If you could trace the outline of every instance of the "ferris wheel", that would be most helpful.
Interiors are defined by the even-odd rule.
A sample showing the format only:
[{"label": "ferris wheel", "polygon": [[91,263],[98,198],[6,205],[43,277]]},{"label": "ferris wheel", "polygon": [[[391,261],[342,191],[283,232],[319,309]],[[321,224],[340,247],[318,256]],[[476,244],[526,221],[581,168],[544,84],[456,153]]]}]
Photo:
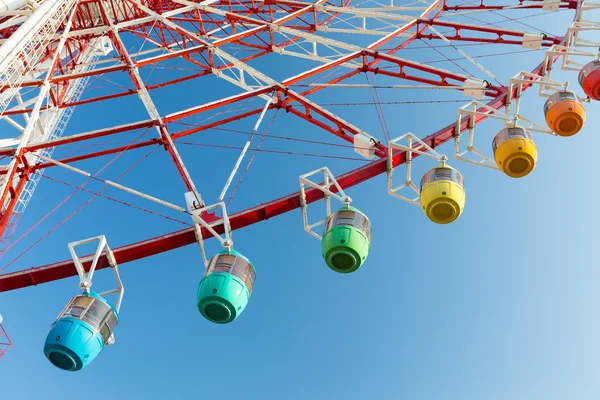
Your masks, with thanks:
[{"label": "ferris wheel", "polygon": [[[197,291],[197,310],[211,323],[226,324],[238,319],[249,303],[257,274],[251,258],[233,238],[233,231],[299,209],[305,231],[320,242],[324,264],[336,273],[349,274],[368,264],[372,222],[346,192],[351,187],[386,173],[388,194],[406,202],[406,212],[424,213],[424,219],[439,224],[453,223],[463,213],[468,188],[460,171],[464,163],[495,170],[513,179],[531,174],[539,157],[534,137],[570,137],[585,129],[586,105],[600,99],[600,76],[598,4],[580,0],[542,0],[454,2],[438,0],[380,2],[376,1],[204,0],[6,0],[0,12],[0,117],[3,124],[0,151],[5,163],[0,167],[0,228],[3,259],[0,292],[9,291],[78,275],[80,289],[51,325],[43,350],[49,361],[61,370],[78,371],[92,362],[114,339],[124,292],[119,265],[187,245],[198,244],[206,269]],[[98,235],[80,226],[81,238],[67,244],[72,259],[32,268],[18,264],[22,253],[35,252],[37,244],[56,230],[89,201],[37,238],[35,229],[70,198],[81,191],[185,226],[112,248],[110,233]],[[278,192],[270,176],[253,180],[252,202],[237,210],[232,200],[260,152],[316,156],[321,164],[297,163],[305,170],[293,177],[294,193]],[[392,136],[384,111],[383,91],[388,89],[406,104],[433,106],[435,133],[405,130]],[[38,185],[44,177],[66,186],[73,191],[28,225],[18,224],[30,201],[47,189]],[[160,148],[165,151],[173,181],[154,183],[149,172],[143,181],[117,182]],[[330,155],[261,148],[266,138],[307,148],[332,149]],[[297,123],[312,131],[313,137],[290,137],[270,131],[275,121],[284,117],[289,130]],[[111,269],[116,286],[100,293],[92,289],[93,277],[103,269]],[[367,94],[374,119],[349,110],[358,92]],[[203,166],[202,155],[220,147],[235,151]],[[489,54],[513,56],[508,73],[488,58]],[[217,143],[192,143],[188,139],[211,132],[220,134]],[[535,22],[561,14],[561,26],[539,29]],[[477,127],[483,120],[494,120],[502,126],[492,136]],[[545,104],[533,116],[524,104],[537,95]],[[11,344],[0,320],[0,358]],[[215,256],[206,249],[205,239],[215,238],[223,248]],[[89,182],[113,189],[114,197],[86,188]],[[29,244],[12,260],[7,257],[18,242]],[[115,162],[122,169],[110,180],[106,169]],[[575,85],[555,76],[560,70],[572,75]],[[326,212],[319,214],[309,205],[324,202]],[[92,254],[83,255],[76,249],[94,245]],[[65,181],[51,177],[51,171],[64,171]],[[418,91],[429,94],[428,100],[411,96]],[[424,61],[425,51],[442,59]],[[75,131],[67,124],[79,116]]]}]

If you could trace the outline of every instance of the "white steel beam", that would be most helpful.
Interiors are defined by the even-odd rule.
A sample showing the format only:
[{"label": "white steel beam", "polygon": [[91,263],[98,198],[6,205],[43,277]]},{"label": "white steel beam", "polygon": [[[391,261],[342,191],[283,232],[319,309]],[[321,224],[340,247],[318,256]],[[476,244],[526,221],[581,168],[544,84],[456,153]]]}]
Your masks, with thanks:
[{"label": "white steel beam", "polygon": [[113,40],[119,54],[123,57],[125,62],[130,68],[130,73],[132,80],[136,86],[138,95],[151,119],[159,123],[155,128],[160,137],[165,141],[165,145],[170,147],[173,160],[177,167],[185,177],[186,184],[190,186],[189,188],[195,195],[199,202],[201,197],[187,169],[172,140],[170,135],[166,130],[165,125],[139,73],[139,69],[132,60],[123,42],[120,37],[118,30],[110,19],[108,10],[105,4],[101,3],[107,16],[111,31]]},{"label": "white steel beam", "polygon": [[[286,90],[295,97],[301,100],[328,117],[330,120],[338,122],[349,127],[359,133],[361,133],[368,137],[375,139],[373,136],[367,133],[345,120],[332,113],[298,93],[290,90],[281,83],[269,77],[217,47],[201,36],[189,31],[163,16],[156,13],[136,0],[133,1],[139,8],[158,19],[164,24],[193,39],[199,43],[207,45],[212,53],[232,64],[236,68],[243,71],[258,81],[262,81],[267,86],[277,87]],[[324,0],[317,0],[320,2],[326,1]],[[203,7],[200,3],[198,7]]]},{"label": "white steel beam", "polygon": [[187,213],[186,209],[155,197],[136,190],[112,181],[98,178],[92,174],[83,170],[79,169],[42,155],[38,155],[36,156],[45,161],[91,179],[101,182],[107,185],[144,199],[172,209],[176,211]]}]

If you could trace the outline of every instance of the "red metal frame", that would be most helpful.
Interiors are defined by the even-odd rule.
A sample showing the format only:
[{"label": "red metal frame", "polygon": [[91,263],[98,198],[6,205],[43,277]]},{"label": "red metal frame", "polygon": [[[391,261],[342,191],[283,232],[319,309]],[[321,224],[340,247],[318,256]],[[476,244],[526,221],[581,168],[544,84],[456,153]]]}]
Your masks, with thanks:
[{"label": "red metal frame", "polygon": [[8,349],[12,346],[12,343],[2,324],[0,324],[0,358],[2,358],[5,354]]},{"label": "red metal frame", "polygon": [[[522,45],[524,33],[515,31],[485,26],[480,26],[436,20],[430,20],[420,19],[417,24],[424,24],[430,26],[434,26],[455,29],[455,35],[443,35],[448,39],[454,41],[466,41],[482,43],[496,43]],[[549,47],[562,41],[561,37],[544,36],[542,43],[542,47]],[[418,34],[417,37],[421,39],[442,39],[434,34]],[[485,34],[487,37],[480,37]],[[506,39],[507,36],[513,39]],[[474,36],[475,33],[480,36]],[[471,32],[471,36],[467,35]],[[571,8],[570,5],[566,8]]]},{"label": "red metal frame", "polygon": [[[429,38],[422,32],[432,25],[456,29],[456,37],[448,37],[453,40],[490,41],[494,43],[521,44],[520,36],[513,31],[442,22],[436,20],[442,11],[438,10],[430,19],[420,19],[402,28],[363,51],[351,54],[279,84],[228,98],[209,105],[195,107],[163,117],[165,132],[158,138],[139,143],[134,146],[125,146],[81,155],[60,161],[71,162],[155,144],[165,145],[165,135],[169,135],[172,140],[259,113],[260,109],[250,111],[183,131],[171,133],[166,132],[166,124],[206,111],[272,92],[277,94],[277,103],[271,106],[293,114],[351,143],[356,130],[335,117],[314,107],[305,97],[324,88],[316,87],[301,93],[290,91],[288,87],[351,60],[362,59],[362,67],[332,79],[327,83],[336,83],[360,73],[371,72],[431,84],[449,86],[464,82],[463,77],[389,56],[418,38]],[[196,242],[194,231],[190,228],[115,249],[114,254],[118,263],[125,263]],[[76,274],[72,259],[40,267],[0,275],[0,292],[65,278]],[[239,229],[300,207],[298,192],[230,216],[232,229]],[[26,148],[15,157],[22,162],[25,152],[63,144],[67,144],[138,129],[153,128],[159,121],[146,120],[63,138]],[[386,148],[380,144],[377,152],[380,159],[336,178],[342,188],[349,188],[386,171]],[[295,15],[313,14],[313,23],[305,21],[303,28],[310,32],[315,30],[316,11],[308,9],[305,3],[278,0],[262,3],[271,12],[273,6],[286,7]],[[248,31],[243,31],[221,40],[216,45],[234,43],[257,47],[251,42],[243,42],[252,36],[262,40],[258,35],[263,32],[269,34],[268,45],[275,45],[273,36],[263,25]],[[216,65],[210,53],[204,54],[206,49],[198,47],[194,49],[185,48],[177,52],[177,56],[195,57],[194,61],[210,72],[212,68],[227,68],[227,65]],[[161,25],[158,29],[163,46],[176,40],[192,44],[195,40],[184,32]],[[434,148],[452,139],[455,125],[451,124],[425,138],[424,142]],[[112,7],[122,7],[125,20],[144,19],[145,15],[132,3],[124,2],[110,3]],[[504,106],[508,94],[505,87],[490,86],[488,94],[495,96],[487,105],[493,108],[500,108]],[[415,35],[384,53],[376,50],[404,31],[415,28]],[[219,21],[197,10],[186,17],[198,19],[198,32],[206,31],[205,24],[219,25]],[[255,8],[253,4],[244,14],[227,13],[227,23],[258,22],[249,16]],[[25,182],[28,174],[38,169],[53,166],[46,164],[31,166],[25,164],[10,174],[22,176],[20,182]],[[78,29],[84,29],[91,20],[84,15],[96,1],[84,1],[85,8],[78,20]],[[168,59],[170,54],[140,61],[127,60],[138,68]],[[310,189],[306,194],[308,204],[323,198],[323,192]],[[162,11],[174,6],[172,2],[159,0],[151,4]],[[498,35],[494,40],[487,37],[464,37],[459,34],[462,30],[479,33],[483,36]],[[411,75],[406,69],[412,68],[432,74],[431,79]],[[395,152],[392,165],[398,166],[405,162],[404,152]],[[64,72],[74,68],[61,68],[61,76],[52,77],[52,83],[68,82]],[[150,39],[150,33],[141,22],[136,28],[141,35]],[[98,70],[105,73],[126,70],[128,66],[118,66]],[[379,67],[382,62],[398,66],[397,72]],[[5,225],[11,212],[5,212],[0,218],[0,230]],[[546,38],[544,42],[546,46],[556,43],[559,38]],[[133,94],[134,90],[109,96],[113,98]],[[259,47],[260,51],[251,57],[256,57],[269,52]],[[12,198],[18,198],[19,190],[12,188]],[[462,131],[468,127],[466,116],[461,125]],[[62,104],[60,96],[54,96],[59,106],[71,106]],[[101,260],[97,268],[107,267],[106,260]],[[125,53],[121,47],[116,49],[123,58]],[[477,116],[475,122],[483,120],[486,116]],[[517,39],[506,40],[502,36],[510,36]],[[172,82],[164,82],[156,87],[172,84]],[[202,231],[205,238],[211,237],[208,232]],[[37,82],[31,81],[27,84],[34,87]],[[565,5],[571,8],[573,2],[569,1]],[[541,65],[535,69],[534,73],[541,71]],[[99,102],[107,97],[92,99]],[[292,17],[283,22],[291,21]]]},{"label": "red metal frame", "polygon": [[[479,5],[458,5],[452,6],[444,5],[444,11],[448,11],[450,10],[454,11],[469,10],[501,10],[510,6],[504,5],[485,5],[484,0],[481,0]],[[534,3],[530,4],[523,4],[526,0],[519,0],[518,2],[522,9],[540,9],[543,7],[542,0],[530,0]],[[568,0],[566,1],[561,1],[559,8],[577,9],[577,0]]]},{"label": "red metal frame", "polygon": [[[195,243],[196,239],[193,228],[189,228],[117,248],[113,250],[116,261],[120,264],[136,260]],[[48,265],[0,275],[0,292],[7,291],[66,278],[78,274],[72,260],[67,260]],[[236,230],[272,218],[300,207],[299,191],[286,196],[232,215],[230,217],[231,229]],[[342,175],[336,178],[341,188],[346,189],[386,172],[387,166],[387,158],[380,159]],[[455,124],[453,123],[422,139],[426,144],[434,148],[452,139],[455,131]],[[501,108],[506,104],[507,92],[503,92],[487,104],[490,108]],[[323,192],[313,189],[306,191],[306,202],[310,204],[323,198]],[[394,154],[392,162],[394,168],[405,163],[405,152],[399,151]],[[107,258],[102,258],[97,265],[97,269],[109,267]],[[468,129],[468,117],[464,117],[461,124],[461,131]],[[486,115],[478,115],[473,122],[478,123],[485,119]],[[202,234],[204,238],[209,239],[212,235],[203,228]],[[538,73],[542,70],[541,63],[532,73]],[[214,229],[219,233],[223,233],[221,224]],[[89,262],[84,264],[86,271],[91,266]],[[523,90],[529,89],[530,85],[524,85]],[[516,95],[516,91],[512,91],[511,98]]]},{"label": "red metal frame", "polygon": [[[12,231],[5,230],[32,171],[29,167],[24,156],[28,149],[24,147],[18,150],[18,154],[7,153],[15,158],[15,167],[10,167],[3,172],[8,174],[7,183],[0,195],[0,240],[5,241],[12,235]],[[56,60],[49,70],[48,75],[53,76],[58,72],[60,76],[74,71],[79,57],[72,57],[75,48],[68,47],[73,41],[77,48],[80,52],[86,48],[92,35],[78,36],[67,42],[66,50],[71,55],[63,60]],[[168,129],[160,120],[153,121],[153,126],[157,127],[161,138],[160,142],[170,154],[178,172],[185,184],[187,190],[194,190],[193,184],[177,154],[176,150],[169,136]],[[84,3],[83,16],[80,12],[79,1],[70,13],[67,21],[76,21],[75,25],[80,29],[93,28],[95,23],[91,17],[86,19],[85,15],[90,13],[89,8],[94,3],[106,27],[110,25],[103,6],[99,2],[89,1]],[[71,74],[67,78],[50,80],[51,87],[49,95],[51,102],[47,107],[55,106],[64,107],[63,101],[70,81],[85,74]],[[110,29],[107,33],[124,64],[121,68],[113,70],[126,70],[138,91],[143,84],[131,73],[131,68],[140,68],[137,64],[129,58],[120,40]],[[141,11],[135,3],[127,1],[117,3],[109,2],[114,11],[115,7],[122,7],[122,14],[114,14],[124,17],[115,22],[120,22],[147,17],[146,13]],[[177,29],[169,29],[159,24],[162,41],[160,45],[167,46],[173,41],[178,40],[194,42],[194,38]],[[208,75],[213,69],[227,68],[231,65],[217,66],[214,62],[211,52],[202,56],[206,65],[188,57],[187,60],[205,69]],[[303,10],[295,11],[280,21],[285,22],[305,13],[310,13],[311,9],[305,6]],[[49,46],[46,56],[40,62],[46,60],[54,55],[55,50]],[[24,114],[32,110],[26,109],[18,112],[6,112],[5,115]],[[42,79],[35,83],[28,83],[22,86],[38,86],[42,84]],[[145,38],[154,41],[147,34],[146,27],[141,24],[140,28],[146,33]],[[150,30],[155,30],[155,21],[146,21],[146,25],[152,22]],[[230,19],[240,19],[243,17],[230,13]],[[173,5],[170,9],[182,8],[179,4],[168,2]],[[123,95],[136,94],[136,90],[128,90]],[[246,35],[236,35],[241,38],[236,43],[241,44]],[[154,57],[155,62],[172,57]],[[316,23],[306,29],[314,31],[317,25]],[[165,3],[160,2],[152,4],[159,4],[162,10]],[[169,33],[170,40],[166,39],[165,31]],[[87,76],[98,75],[97,69],[94,73]],[[6,90],[10,87],[4,86],[0,91]],[[315,4],[321,3],[326,0],[318,0]],[[107,96],[102,96],[100,100],[105,100]],[[248,13],[257,8],[252,7]],[[155,88],[165,86],[158,84]],[[268,50],[264,50],[261,54],[265,54]],[[180,77],[176,82],[182,82]],[[207,51],[206,46],[201,49]],[[212,15],[207,17],[212,20]],[[220,41],[224,44],[228,41]]]}]

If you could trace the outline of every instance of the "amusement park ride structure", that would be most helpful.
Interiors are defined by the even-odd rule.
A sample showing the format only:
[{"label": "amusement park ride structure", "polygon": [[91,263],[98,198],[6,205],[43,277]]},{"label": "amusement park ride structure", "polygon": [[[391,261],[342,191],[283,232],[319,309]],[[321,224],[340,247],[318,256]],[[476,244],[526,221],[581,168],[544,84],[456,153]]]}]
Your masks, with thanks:
[{"label": "amusement park ride structure", "polygon": [[[230,323],[244,311],[252,293],[256,274],[253,262],[234,249],[231,231],[301,208],[305,230],[321,242],[324,261],[334,272],[351,273],[360,268],[367,259],[371,237],[371,221],[354,206],[344,190],[386,172],[389,194],[421,208],[430,220],[443,225],[459,218],[467,199],[462,175],[438,149],[444,143],[454,139],[454,159],[501,171],[512,178],[524,177],[534,169],[538,154],[531,132],[570,137],[581,130],[585,122],[585,101],[600,100],[600,64],[597,43],[583,38],[582,33],[600,30],[600,24],[584,18],[587,12],[600,9],[600,5],[579,0],[530,0],[511,5],[448,5],[446,1],[435,0],[426,7],[387,6],[379,8],[351,7],[348,1],[311,3],[286,0],[203,0],[53,0],[37,1],[8,0],[0,13],[0,118],[18,134],[0,139],[0,154],[11,161],[0,169],[0,230],[5,249],[46,167],[59,167],[187,215],[194,227],[111,250],[103,236],[69,244],[72,260],[0,275],[0,291],[7,291],[79,275],[81,293],[73,297],[51,327],[43,351],[56,367],[76,372],[90,363],[113,339],[124,291],[117,265],[197,242],[207,269],[198,287],[197,306],[204,318],[216,323]],[[206,204],[175,144],[176,139],[250,117],[258,117],[252,134],[257,132],[265,114],[271,110],[282,110],[352,144],[356,153],[372,162],[336,177],[327,166],[300,176],[300,191],[229,216],[224,198],[251,144],[252,137],[246,142],[215,204]],[[373,73],[414,83],[397,88],[431,87],[460,91],[473,101],[458,109],[455,122],[425,138],[409,133],[384,143],[308,98],[313,94],[331,86],[354,87],[353,83],[341,83],[361,73]],[[185,187],[185,207],[85,171],[73,163],[153,145],[164,146]],[[481,25],[452,22],[442,17],[458,13],[517,9],[553,11],[572,8],[576,15],[564,38]],[[514,45],[529,49],[547,48],[543,62],[531,72],[518,72],[506,86],[491,84],[497,77],[463,50],[452,45],[457,42]],[[205,76],[210,74],[243,89],[242,93],[164,115],[160,113],[150,93],[154,90]],[[135,95],[139,98],[149,118],[63,137],[63,133],[75,107]],[[395,54],[416,39],[438,40],[451,45],[489,80],[484,80],[399,57]],[[155,130],[156,138],[54,160],[54,148],[139,130]],[[253,60],[270,53],[302,58],[321,63],[317,67],[279,82],[250,65]],[[187,118],[251,99],[260,99],[262,106],[172,133],[170,126]],[[153,85],[147,84],[141,69],[175,59],[185,60],[201,70]],[[135,88],[101,96],[81,98],[90,78],[113,73],[126,74]],[[538,95],[547,98],[544,109],[546,126],[539,125],[521,114],[522,92],[537,85]],[[501,120],[505,126],[493,139],[491,154],[474,146],[476,124],[487,118]],[[91,290],[94,272],[109,266],[115,275],[118,288],[99,294]],[[551,74],[559,59],[561,69],[579,71],[579,83],[587,97],[577,95],[566,83],[553,80]],[[343,66],[346,72],[324,83],[309,83],[306,92],[299,93],[290,88]],[[329,34],[375,35],[381,38],[367,46],[351,44]],[[129,52],[123,34],[134,34],[154,46],[151,50]],[[418,157],[433,164],[418,186],[413,181],[412,163]],[[309,222],[309,204],[324,199],[327,215],[313,223]],[[209,259],[205,253],[204,239],[216,237],[225,250]],[[82,258],[74,252],[77,245],[98,241],[96,253]],[[233,44],[252,50],[250,55],[239,59],[226,49]],[[0,358],[11,344],[0,319]],[[340,16],[359,23],[343,29],[329,23]],[[403,164],[405,172],[400,186],[394,186],[394,174]],[[119,296],[113,306],[105,297],[113,294]],[[341,203],[337,210],[331,208],[331,199]],[[322,236],[314,229],[323,226]]]}]

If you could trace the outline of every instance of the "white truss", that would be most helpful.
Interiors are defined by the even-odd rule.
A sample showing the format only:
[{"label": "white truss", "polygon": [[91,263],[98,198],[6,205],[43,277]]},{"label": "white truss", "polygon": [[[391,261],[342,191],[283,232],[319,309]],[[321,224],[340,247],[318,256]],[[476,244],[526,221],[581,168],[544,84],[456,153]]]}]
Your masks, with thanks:
[{"label": "white truss", "polygon": [[[445,165],[447,158],[445,155],[440,154],[412,133],[409,132],[389,142],[387,160],[387,180],[388,194],[407,202],[420,207],[420,190],[414,183],[412,177],[412,163],[414,155],[418,155],[427,157]],[[393,171],[394,173],[393,159],[395,150],[401,150],[405,152],[406,159],[404,165],[406,173],[404,183],[398,186],[394,187],[393,180]],[[412,193],[411,198],[399,193],[406,192]],[[415,193],[417,197],[412,197]]]},{"label": "white truss", "polygon": [[[184,6],[178,9],[159,14],[151,10],[139,1],[134,1],[138,8],[146,12],[149,16],[126,22],[76,31],[67,30],[60,36],[49,36],[62,39],[73,38],[85,34],[111,33],[121,45],[123,44],[119,36],[119,31],[146,22],[159,21],[168,27],[173,28],[187,36],[190,40],[171,44],[169,48],[159,48],[131,53],[125,52],[125,63],[131,70],[136,82],[139,86],[138,94],[152,120],[157,121],[162,125],[162,120],[139,74],[137,66],[139,60],[133,63],[132,59],[143,54],[149,55],[158,52],[176,52],[175,46],[184,45],[189,49],[189,41],[198,42],[198,48],[207,48],[211,55],[227,64],[234,66],[225,70],[212,70],[213,74],[247,91],[260,87],[285,88],[285,81],[280,83],[253,68],[218,47],[219,39],[215,40],[215,36],[210,36],[218,30],[204,35],[199,35],[187,30],[168,18],[196,9],[223,16],[227,15],[226,11],[210,6],[217,0],[209,0],[198,3],[193,3],[183,0],[177,0]],[[414,17],[391,13],[391,11],[416,11],[431,10],[440,6],[440,2],[436,1],[427,7],[397,7],[392,4],[382,8],[365,8],[337,7],[326,5],[324,0],[320,0],[296,12],[300,14],[308,10],[333,14],[344,13],[362,21],[361,26],[352,26],[343,32],[350,32],[386,36],[367,48],[327,38],[314,34],[283,26],[281,21],[293,18],[293,13],[271,23],[257,19],[256,27],[239,33],[246,34],[254,29],[259,30],[266,26],[271,33],[299,37],[312,46],[312,51],[308,51],[299,45],[303,52],[296,52],[283,48],[273,48],[278,53],[329,63],[334,58],[360,52],[375,55],[375,49],[388,38],[412,34],[402,32],[404,21],[411,23],[415,21]],[[287,91],[330,117],[355,129],[359,133],[354,137],[360,137],[372,144],[375,138],[352,125],[293,91]],[[485,93],[485,81],[472,80],[465,83],[464,89],[467,96],[481,99]],[[225,193],[248,147],[248,141],[222,192]],[[368,19],[387,22],[384,30],[372,28],[366,23]],[[18,129],[27,130],[29,125],[41,124],[39,119],[29,123],[27,127],[15,126],[16,122],[9,119],[5,120]],[[90,69],[107,61],[88,60],[85,64]],[[354,61],[350,61],[340,65],[350,68],[358,68],[361,64]],[[323,27],[318,30],[332,32],[343,31],[339,28]],[[429,156],[434,154],[440,157],[432,148],[422,154]],[[200,195],[194,187],[195,198],[203,206]],[[481,66],[462,51],[463,56],[479,67]],[[50,134],[41,141],[48,143],[55,137]],[[421,147],[417,145],[417,150],[410,150],[408,157],[412,159],[412,153],[418,153]],[[333,53],[319,54],[317,47]],[[40,152],[40,157],[50,159],[50,154]],[[489,76],[495,76],[482,67],[480,69]],[[393,56],[389,56],[396,61],[409,61]],[[111,18],[110,10],[104,5],[107,15]],[[391,32],[386,32],[388,28],[398,28]],[[165,140],[172,142],[168,133]],[[191,178],[184,167],[185,172],[191,183]],[[270,100],[269,96],[263,95],[264,100]],[[52,125],[44,123],[46,130]],[[448,39],[436,31],[442,39]],[[403,147],[394,143],[396,149]],[[253,25],[244,19],[244,24]],[[389,190],[397,194],[390,185]],[[391,171],[388,175],[391,184]],[[411,61],[412,64],[425,65]],[[394,22],[402,26],[394,26]],[[42,85],[41,94],[45,90]],[[25,107],[24,103],[17,107]],[[223,193],[219,199],[223,199]]]},{"label": "white truss", "polygon": [[[45,52],[60,27],[64,22],[67,15],[72,10],[77,0],[45,0],[15,33],[0,46],[0,85],[9,87],[0,98],[0,114],[4,112],[20,88],[23,81],[33,70]],[[56,50],[60,54],[60,48]]]},{"label": "white truss", "polygon": [[[307,51],[301,47],[304,52],[302,53],[291,51],[281,47],[273,46],[273,51],[280,54],[295,56],[322,62],[330,62],[332,57],[338,58],[350,54],[366,53],[374,56],[376,55],[375,46],[371,46],[367,48],[317,35],[281,25],[280,21],[274,21],[272,24],[261,20],[256,20],[255,25],[260,28],[266,26],[274,34],[288,35],[305,39],[305,42],[311,44],[312,48],[312,52]],[[227,17],[228,12],[214,7],[204,5],[190,2],[186,0],[176,0],[178,3],[220,16]],[[426,67],[431,70],[436,70],[442,73],[450,73],[450,71],[438,68],[433,68],[426,64],[404,59],[393,55],[385,56],[391,61],[395,61],[401,63],[406,63]],[[495,79],[494,75],[461,50],[457,50],[485,73]],[[334,51],[333,55],[329,57],[324,57],[319,55],[317,49],[318,44],[324,46],[328,49]],[[389,17],[390,14],[371,12],[363,12],[364,17],[378,15],[376,16],[383,18]],[[360,65],[355,62],[348,62],[341,65],[351,68],[356,68]],[[468,76],[452,72],[451,74],[461,77],[467,80]],[[351,8],[349,13],[356,13],[362,9]],[[386,38],[397,35],[396,31],[392,33],[386,33]],[[447,39],[436,30],[430,27],[434,31],[447,41]],[[415,19],[410,17],[409,24],[414,23]],[[319,1],[314,7],[317,8],[322,6]],[[466,27],[473,27],[473,25],[463,24]],[[215,47],[215,52],[223,51]],[[148,8],[143,10],[147,12],[152,13]],[[195,35],[191,31],[185,34]],[[440,88],[440,86],[430,86],[433,88]],[[403,27],[399,27],[397,31],[401,31]],[[405,18],[399,18],[403,21],[408,20]],[[473,81],[485,82],[481,80],[475,80]],[[231,59],[224,58],[231,62]],[[287,79],[290,80],[294,79],[294,77]],[[180,32],[183,29],[179,27]],[[300,44],[294,44],[296,47]],[[286,16],[285,20],[289,20]],[[322,28],[325,30],[330,28]],[[204,37],[205,40],[209,38]]]},{"label": "white truss", "polygon": [[[526,71],[522,71],[512,78],[511,78],[509,82],[506,100],[506,113],[510,115],[511,111],[518,119],[523,117],[519,113],[521,98],[522,100],[523,87],[526,85],[538,85],[538,96],[546,98],[559,91],[567,90],[569,86],[569,82],[561,82],[555,81],[546,76],[534,74]],[[516,91],[514,102],[511,97],[513,91]]]},{"label": "white truss", "polygon": [[[204,206],[197,202],[196,198],[192,192],[187,192],[185,196],[187,207],[187,211],[191,214],[194,225],[194,232],[203,258],[203,262],[206,268],[208,265],[208,259],[206,255],[204,244],[204,239],[202,233],[202,228],[205,228],[212,236],[218,240],[223,247],[229,251],[233,249],[232,231],[225,203],[221,202],[208,206]],[[215,210],[220,210],[222,215],[220,219],[210,223],[204,220],[203,215]],[[215,227],[223,224],[224,237],[215,231]]]},{"label": "white truss", "polygon": [[139,72],[138,66],[134,63],[125,46],[121,38],[118,30],[111,19],[108,7],[103,3],[101,3],[111,29],[115,43],[121,50],[120,54],[125,58],[125,62],[129,66],[132,79],[138,89],[137,93],[151,119],[158,122],[158,125],[154,127],[159,135],[172,150],[174,158],[179,170],[182,172],[190,186],[192,191],[195,195],[197,200],[201,200],[201,196],[194,183],[169,134],[162,134],[162,130],[165,125],[143,81]]},{"label": "white truss", "polygon": [[[475,119],[479,116],[502,120],[506,127],[519,126],[531,132],[537,132],[557,136],[554,132],[546,127],[538,124],[521,115],[519,111],[524,86],[538,85],[538,97],[548,97],[559,91],[568,90],[569,82],[559,82],[551,79],[552,66],[556,57],[562,57],[561,69],[571,71],[579,71],[584,65],[573,60],[574,57],[593,58],[600,57],[598,50],[600,42],[593,42],[580,37],[581,33],[587,31],[600,31],[600,23],[583,19],[583,12],[600,9],[600,3],[583,2],[580,6],[574,22],[569,29],[566,38],[565,45],[553,45],[546,53],[542,70],[540,75],[522,71],[510,80],[507,92],[505,111],[503,112],[476,101],[467,104],[458,109],[455,130],[454,157],[459,160],[485,167],[498,170],[496,163],[493,159],[474,145],[475,129]],[[462,118],[468,116],[468,125],[466,145],[461,149],[461,139],[464,135],[461,131]],[[544,9],[557,11],[559,2],[552,0],[544,0]],[[589,102],[589,99],[576,95],[580,101]],[[510,99],[514,90],[515,94],[514,100]],[[595,52],[589,50],[593,48]]]},{"label": "white truss", "polygon": [[267,111],[274,100],[272,97],[266,103],[253,129],[252,135],[249,138],[243,148],[230,174],[228,179],[225,184],[220,195],[219,194],[218,202],[222,202],[229,187],[232,181],[235,176],[240,165],[250,145],[252,140],[258,129]]},{"label": "white truss", "polygon": [[[508,109],[504,112],[477,101],[473,101],[458,109],[454,135],[454,158],[469,163],[493,169],[499,170],[494,159],[475,146],[475,119],[479,116],[503,121],[506,127],[520,126],[529,131],[555,135],[551,130],[543,126],[539,125],[523,116],[516,113],[517,108],[515,106],[515,114],[510,115]],[[466,133],[460,131],[464,116],[468,117],[468,124]],[[466,135],[466,145],[464,140],[460,140]]]},{"label": "white truss", "polygon": [[[43,126],[47,127],[46,131],[48,135],[40,136],[34,143],[54,140],[61,137],[76,107],[65,107],[67,108],[51,109],[43,112],[41,118]],[[26,183],[23,190],[11,215],[8,226],[15,228],[19,218],[19,214],[24,212],[44,172],[44,169],[38,169],[29,175],[29,179]],[[89,81],[90,77],[86,76],[72,81],[65,96],[65,101],[75,102],[79,100],[83,92]],[[25,155],[30,163],[34,166],[37,162],[34,156],[40,156],[50,158],[54,151],[55,147],[50,147]],[[90,64],[83,64],[76,70],[79,72],[84,72],[90,69]],[[94,52],[90,51],[89,60],[93,61],[97,56]],[[3,236],[4,238],[8,237],[10,232],[4,231]]]},{"label": "white truss", "polygon": [[583,34],[591,32],[600,32],[600,23],[597,21],[588,20],[584,18],[584,13],[591,11],[596,11],[600,10],[600,3],[582,2],[575,20],[572,24],[567,33],[564,45],[554,45],[547,51],[542,74],[549,78],[552,71],[553,64],[552,60],[557,57],[562,56],[561,69],[569,71],[579,71],[585,64],[581,59],[587,59],[586,64],[590,58],[600,58],[600,42],[590,40],[582,37]]},{"label": "white truss", "polygon": [[[113,252],[109,246],[104,235],[99,236],[69,243],[68,247],[78,273],[80,280],[79,287],[89,293],[92,286],[92,281],[98,262],[102,256],[106,257],[117,282],[117,288],[104,292],[98,294],[101,296],[107,296],[113,294],[117,294],[117,300],[115,307],[117,314],[120,309],[124,293],[124,288],[120,276],[117,263]],[[78,246],[88,244],[94,242],[98,242],[96,250],[93,256],[83,258],[78,256],[75,249]],[[91,261],[91,265],[87,273],[83,264]]]},{"label": "white truss", "polygon": [[[327,219],[331,213],[331,198],[338,200],[347,206],[351,204],[352,200],[349,196],[347,196],[327,166],[313,171],[299,176],[300,190],[299,194],[304,227],[305,231],[321,241],[321,236],[313,230],[315,228],[326,223]],[[318,190],[324,193],[324,197],[326,209],[326,217],[314,223],[309,223],[308,218],[308,206],[306,200],[306,187]],[[323,183],[318,183],[310,179],[314,176],[318,176],[323,173]],[[334,187],[336,191],[332,191]]]},{"label": "white truss", "polygon": [[[62,23],[67,15],[61,11],[65,3],[58,2],[46,2],[36,10],[35,16],[22,25],[13,37],[24,40],[43,39],[49,41],[48,36],[52,28],[56,30]],[[31,113],[28,118],[27,125],[20,138],[15,154],[20,154],[23,148],[41,139],[47,138],[50,133],[49,128],[53,126],[53,121],[43,121],[41,109],[50,91],[50,74],[47,74],[40,89]],[[33,66],[23,65],[21,69],[15,70],[16,66],[24,61],[14,57],[21,56],[35,64],[39,58],[38,49],[32,44],[26,43],[25,45],[19,44],[11,45],[6,49],[4,54],[10,57],[0,60],[0,83],[8,84],[8,80],[2,81],[2,73],[12,76],[17,80],[22,80],[23,76],[33,71]],[[55,52],[50,62],[50,66],[57,61],[61,54],[67,39],[67,35],[72,26],[72,18],[65,25],[64,31],[56,47]],[[14,158],[9,165],[7,174],[1,182],[0,187],[0,193],[5,193],[8,189],[9,179],[15,169],[19,167]],[[8,91],[11,98],[19,92],[19,86],[12,86]],[[10,101],[6,102],[4,98],[5,103],[0,103],[0,110],[4,110]],[[4,50],[8,42],[0,47],[0,53]],[[72,14],[75,10],[71,3],[71,9],[67,10]],[[27,53],[31,46],[35,47],[31,54]],[[60,21],[55,21],[59,16],[63,16]],[[3,211],[6,203],[0,206]],[[26,25],[31,21],[32,26]],[[6,202],[10,201],[7,195]],[[49,123],[45,127],[44,122]],[[1,69],[8,68],[8,70]]]}]

